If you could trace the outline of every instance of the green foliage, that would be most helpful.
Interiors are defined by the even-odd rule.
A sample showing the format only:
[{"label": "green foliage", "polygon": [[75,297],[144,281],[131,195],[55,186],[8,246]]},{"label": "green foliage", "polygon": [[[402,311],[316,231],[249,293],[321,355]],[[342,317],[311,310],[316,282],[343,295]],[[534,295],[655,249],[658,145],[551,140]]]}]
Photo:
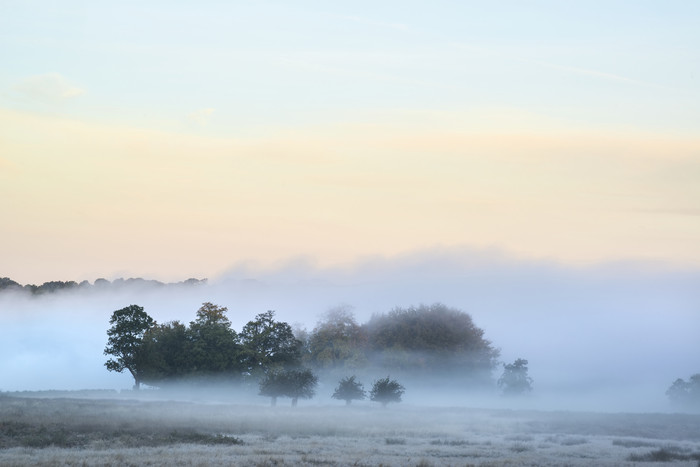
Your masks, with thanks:
[{"label": "green foliage", "polygon": [[687,382],[679,377],[666,392],[666,394],[672,403],[678,407],[684,409],[700,409],[700,373],[691,376]]},{"label": "green foliage", "polygon": [[533,380],[528,375],[528,361],[524,359],[517,359],[511,364],[503,364],[504,369],[503,373],[497,382],[498,386],[502,389],[504,395],[520,395],[532,391],[532,384]]},{"label": "green foliage", "polygon": [[405,393],[405,388],[395,380],[391,380],[388,376],[386,378],[377,380],[373,384],[373,386],[370,392],[370,400],[381,403],[383,407],[386,407],[389,402],[401,402],[401,396]]},{"label": "green foliage", "polygon": [[344,378],[340,381],[338,386],[331,397],[335,399],[347,401],[345,402],[349,406],[352,400],[363,400],[366,396],[366,392],[362,384],[355,380],[355,376],[354,376]]},{"label": "green foliage", "polygon": [[308,369],[288,369],[286,370],[276,370],[268,373],[259,381],[259,394],[263,396],[271,397],[271,404],[274,406],[278,397],[290,397],[292,400],[292,406],[296,406],[299,398],[310,399],[315,393],[315,389],[319,379]]},{"label": "green foliage", "polygon": [[239,358],[241,351],[236,332],[231,328],[231,324],[226,315],[227,308],[218,306],[206,301],[197,312],[197,319],[191,323],[186,333],[189,345],[188,350],[190,372],[194,375],[205,376],[240,373]]},{"label": "green foliage", "polygon": [[143,346],[145,354],[145,366],[143,374],[143,382],[155,386],[160,385],[163,381],[177,379],[189,374],[192,368],[189,352],[188,328],[177,320],[163,324],[156,324],[146,331],[143,338]]},{"label": "green foliage", "polygon": [[135,379],[135,389],[139,389],[146,360],[143,343],[143,337],[147,330],[156,323],[139,305],[130,305],[130,306],[114,311],[109,322],[113,326],[107,331],[108,339],[107,345],[103,353],[117,358],[106,361],[105,365],[109,371],[123,372],[126,368]]},{"label": "green foliage", "polygon": [[274,321],[274,311],[268,311],[257,315],[255,320],[248,322],[243,328],[239,336],[242,347],[241,362],[245,370],[252,375],[261,374],[268,370],[298,366],[301,362],[301,342],[296,339],[290,325],[285,322]]}]

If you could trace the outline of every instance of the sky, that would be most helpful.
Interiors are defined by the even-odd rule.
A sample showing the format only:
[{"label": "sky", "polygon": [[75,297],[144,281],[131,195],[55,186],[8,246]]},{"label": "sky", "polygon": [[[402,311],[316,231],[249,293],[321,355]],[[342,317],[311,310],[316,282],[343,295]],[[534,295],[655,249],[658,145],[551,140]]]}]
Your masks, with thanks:
[{"label": "sky", "polygon": [[437,248],[495,251],[523,260],[546,260],[572,267],[627,261],[694,269],[700,266],[700,121],[700,4],[693,1],[534,1],[332,2],[310,1],[74,1],[0,0],[0,217],[0,274],[22,283],[136,276],[164,280],[219,276],[241,263],[273,268],[300,257],[322,267],[348,266],[372,257],[392,258]]}]

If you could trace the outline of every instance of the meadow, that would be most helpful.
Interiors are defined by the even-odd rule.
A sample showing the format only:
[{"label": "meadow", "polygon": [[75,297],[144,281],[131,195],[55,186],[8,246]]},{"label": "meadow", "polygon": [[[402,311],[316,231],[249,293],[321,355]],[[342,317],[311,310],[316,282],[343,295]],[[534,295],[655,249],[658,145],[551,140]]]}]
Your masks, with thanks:
[{"label": "meadow", "polygon": [[206,465],[407,466],[595,465],[608,466],[700,465],[700,414],[608,413],[432,407],[399,404],[383,409],[371,403],[314,405],[310,401],[296,408],[230,401],[164,400],[144,390],[138,395],[106,391],[84,392],[4,393],[0,395],[0,465],[107,466],[142,465]]}]

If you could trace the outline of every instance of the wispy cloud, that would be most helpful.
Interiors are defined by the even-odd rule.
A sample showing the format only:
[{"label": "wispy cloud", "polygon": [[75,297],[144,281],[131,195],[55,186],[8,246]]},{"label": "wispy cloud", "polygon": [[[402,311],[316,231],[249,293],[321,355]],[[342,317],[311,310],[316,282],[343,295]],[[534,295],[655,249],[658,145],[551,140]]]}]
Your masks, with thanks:
[{"label": "wispy cloud", "polygon": [[26,97],[32,100],[50,104],[57,104],[77,97],[85,93],[85,90],[73,84],[61,74],[54,72],[50,73],[30,76],[24,79],[14,86],[14,90]]}]

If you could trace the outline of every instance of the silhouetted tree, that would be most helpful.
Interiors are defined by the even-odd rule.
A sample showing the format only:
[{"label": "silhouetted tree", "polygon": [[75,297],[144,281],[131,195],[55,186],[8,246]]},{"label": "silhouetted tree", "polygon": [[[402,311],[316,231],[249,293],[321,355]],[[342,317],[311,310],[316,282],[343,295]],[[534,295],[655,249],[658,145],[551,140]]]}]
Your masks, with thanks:
[{"label": "silhouetted tree", "polygon": [[285,395],[292,399],[291,406],[296,407],[299,398],[306,399],[312,398],[315,394],[315,389],[319,380],[310,369],[292,369],[283,371],[285,372],[287,383],[287,388]]},{"label": "silhouetted tree", "polygon": [[532,384],[533,380],[528,376],[528,361],[524,359],[519,358],[512,363],[503,365],[504,369],[503,373],[497,381],[498,386],[502,389],[504,395],[519,395],[532,391]]},{"label": "silhouetted tree", "polygon": [[300,352],[301,342],[296,339],[290,325],[285,322],[274,321],[274,311],[268,311],[257,315],[255,320],[248,322],[243,328],[239,336],[242,347],[242,362],[247,372],[251,374],[261,374],[275,369],[295,367],[300,364],[301,356]]},{"label": "silhouetted tree", "polygon": [[226,315],[227,309],[206,301],[197,312],[197,319],[191,322],[189,328],[186,333],[189,344],[188,352],[189,356],[189,364],[194,375],[207,376],[240,375],[242,367],[238,361],[242,351],[237,334],[231,327],[230,321]]},{"label": "silhouetted tree", "polygon": [[318,380],[311,370],[307,369],[289,369],[287,370],[274,370],[267,373],[259,382],[259,395],[271,397],[271,405],[275,406],[278,397],[289,397],[292,399],[291,406],[296,406],[299,398],[309,398],[313,397]]},{"label": "silhouetted tree", "polygon": [[0,280],[0,290],[6,290],[4,289],[15,290],[21,290],[22,286],[18,283],[11,279],[7,277],[1,277]]},{"label": "silhouetted tree", "polygon": [[373,386],[370,392],[370,400],[380,402],[384,408],[389,402],[401,402],[401,396],[405,393],[405,388],[395,380],[391,380],[387,375],[387,378],[376,380],[373,384]]},{"label": "silhouetted tree", "polygon": [[109,371],[123,372],[127,368],[135,380],[134,389],[140,389],[146,357],[143,346],[143,336],[148,329],[155,325],[155,321],[139,305],[130,305],[130,306],[114,311],[109,322],[113,326],[107,331],[108,341],[103,354],[115,356],[117,359],[110,359],[104,364]]},{"label": "silhouetted tree", "polygon": [[366,396],[366,392],[362,384],[355,380],[355,376],[354,376],[344,378],[340,381],[338,386],[331,397],[335,399],[346,401],[346,405],[350,405],[352,400],[363,400]]},{"label": "silhouetted tree", "polygon": [[145,354],[145,359],[143,373],[143,381],[147,384],[157,386],[166,381],[180,378],[192,373],[193,368],[190,351],[190,343],[188,339],[188,330],[186,326],[178,321],[173,321],[165,324],[156,324],[147,330],[143,337],[143,350]]}]

